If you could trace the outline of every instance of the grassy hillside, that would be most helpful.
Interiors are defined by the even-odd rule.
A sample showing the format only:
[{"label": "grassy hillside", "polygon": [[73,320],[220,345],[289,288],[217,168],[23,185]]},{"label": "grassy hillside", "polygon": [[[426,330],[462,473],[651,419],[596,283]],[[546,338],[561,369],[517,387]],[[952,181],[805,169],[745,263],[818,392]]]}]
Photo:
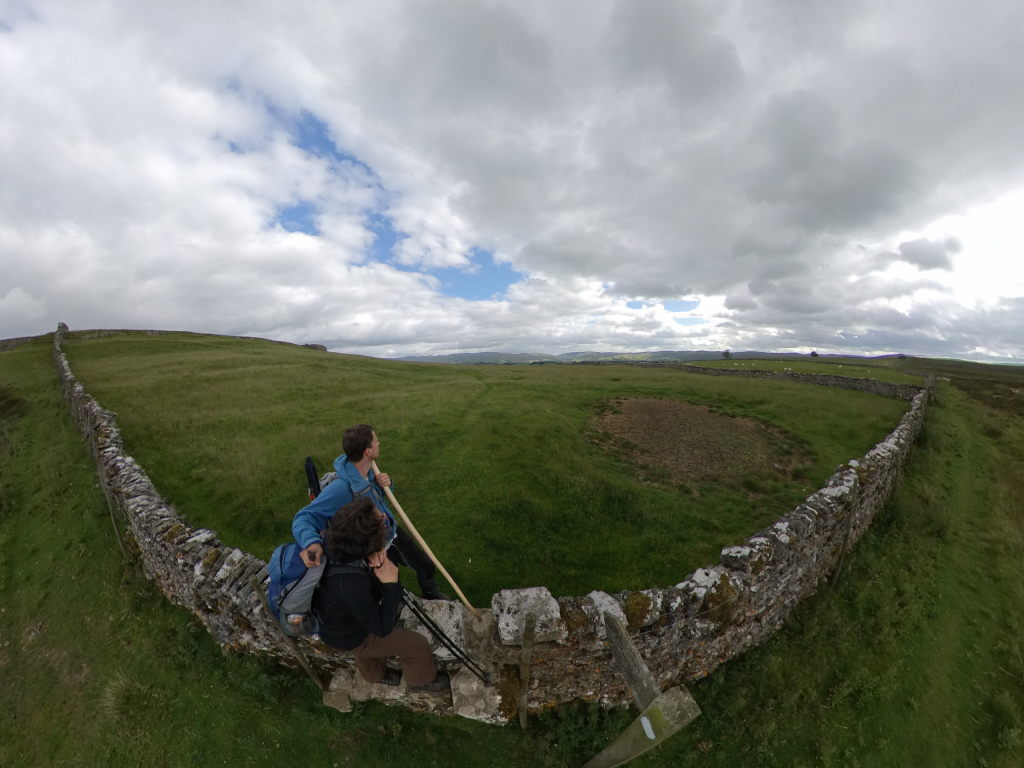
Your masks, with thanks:
[{"label": "grassy hillside", "polygon": [[[631,716],[578,707],[532,719],[529,731],[438,719],[366,704],[346,716],[323,708],[313,687],[298,672],[264,667],[253,659],[224,656],[183,610],[171,606],[120,556],[90,458],[68,422],[57,391],[47,343],[0,353],[0,719],[0,766],[113,766],[278,765],[299,759],[311,768],[411,761],[426,766],[574,766],[593,754]],[[946,378],[897,498],[846,560],[838,580],[798,609],[792,623],[774,639],[691,688],[705,714],[663,747],[634,766],[1018,766],[1024,763],[1024,642],[1024,512],[1018,487],[1024,468],[1024,416],[1014,395],[1024,382],[1000,369],[974,365],[958,371],[938,370]]]},{"label": "grassy hillside", "polygon": [[[265,341],[179,334],[151,337],[136,335],[69,341],[64,346],[76,374],[104,406],[116,412],[128,449],[150,473],[156,485],[194,525],[215,528],[226,541],[264,555],[289,535],[290,518],[304,502],[303,457],[310,453],[325,470],[339,452],[342,427],[363,421],[375,425],[382,440],[381,467],[395,478],[397,495],[435,551],[471,597],[486,603],[497,589],[545,584],[559,595],[673,584],[697,567],[716,562],[721,546],[737,543],[801,501],[841,464],[865,452],[893,428],[907,406],[901,401],[803,384],[704,377],[675,370],[558,366],[459,367],[404,363],[330,354]],[[639,414],[634,423],[613,421],[629,398],[701,404],[714,412],[679,414],[671,424]],[[685,472],[670,454],[677,449],[707,459]],[[693,434],[682,450],[675,443],[674,434]]]}]

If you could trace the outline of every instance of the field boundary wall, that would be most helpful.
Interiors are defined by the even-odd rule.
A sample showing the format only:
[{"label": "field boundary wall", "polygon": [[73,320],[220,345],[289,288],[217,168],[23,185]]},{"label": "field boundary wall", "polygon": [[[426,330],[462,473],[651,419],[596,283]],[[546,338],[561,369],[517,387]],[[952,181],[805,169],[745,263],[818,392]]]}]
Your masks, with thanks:
[{"label": "field boundary wall", "polygon": [[883,396],[910,400],[922,389],[918,386],[888,382],[873,379],[850,377],[833,374],[816,374],[787,371],[779,372],[745,369],[735,369],[704,366],[687,363],[631,361],[576,361],[572,365],[624,365],[641,367],[670,368],[700,375],[715,376],[728,376],[778,380],[812,384],[840,389],[861,391]]},{"label": "field boundary wall", "polygon": [[[482,619],[474,619],[459,603],[425,602],[432,617],[492,670],[498,686],[485,690],[464,670],[454,676],[452,701],[404,695],[404,690],[390,689],[388,702],[441,714],[459,714],[494,723],[514,718],[522,685],[519,679],[527,614],[534,617],[535,641],[528,653],[531,673],[525,684],[530,711],[571,701],[598,701],[607,706],[627,704],[631,697],[612,660],[605,634],[604,612],[612,612],[628,625],[632,638],[662,689],[702,678],[723,663],[767,639],[780,628],[797,604],[809,597],[834,570],[891,497],[923,422],[931,385],[911,391],[903,385],[883,387],[889,396],[909,398],[909,407],[894,430],[866,454],[838,468],[825,485],[770,526],[721,551],[719,562],[698,569],[671,586],[608,594],[597,590],[585,596],[554,597],[545,586],[496,593]],[[113,414],[103,409],[74,376],[61,347],[68,329],[62,323],[53,338],[53,355],[65,401],[96,462],[98,476],[112,513],[122,520],[145,573],[172,602],[190,609],[226,652],[249,652],[294,665],[293,659],[250,581],[267,586],[266,562],[221,541],[213,530],[192,528],[158,492],[143,469],[126,452]],[[360,687],[350,657],[313,640],[300,641],[315,669],[356,693]],[[870,380],[846,379],[840,386],[880,393]],[[451,665],[444,649],[435,649],[442,667]],[[771,374],[802,382],[808,375]],[[706,368],[694,372],[720,376]],[[850,382],[870,382],[860,388]]]}]

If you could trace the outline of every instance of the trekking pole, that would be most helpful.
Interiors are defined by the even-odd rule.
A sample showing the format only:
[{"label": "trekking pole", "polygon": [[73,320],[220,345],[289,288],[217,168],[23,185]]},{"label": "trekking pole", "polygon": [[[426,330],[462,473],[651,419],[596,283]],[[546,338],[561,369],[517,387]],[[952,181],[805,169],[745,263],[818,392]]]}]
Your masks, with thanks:
[{"label": "trekking pole", "polygon": [[311,500],[316,498],[321,491],[321,487],[315,464],[312,458],[307,456],[305,460],[304,467],[307,479],[308,489],[308,495]]},{"label": "trekking pole", "polygon": [[287,635],[274,618],[266,592],[261,586],[255,577],[250,577],[250,584],[260,596],[263,607],[270,621],[274,624],[285,643],[292,653],[294,657],[312,680],[322,692],[326,692],[327,688],[320,676],[313,670],[295,640]]},{"label": "trekking pole", "polygon": [[[444,567],[433,553],[404,511],[389,487],[384,487],[384,491],[389,501],[396,509],[404,525],[453,588],[462,602],[477,619],[481,618],[481,614],[472,606],[462,591]],[[374,460],[372,467],[375,474],[381,473]]]},{"label": "trekking pole", "polygon": [[493,683],[489,673],[470,657],[468,653],[450,638],[438,624],[430,617],[412,594],[403,585],[401,589],[403,602],[435,637],[451,654],[477,677],[481,680],[485,687],[492,687]]}]

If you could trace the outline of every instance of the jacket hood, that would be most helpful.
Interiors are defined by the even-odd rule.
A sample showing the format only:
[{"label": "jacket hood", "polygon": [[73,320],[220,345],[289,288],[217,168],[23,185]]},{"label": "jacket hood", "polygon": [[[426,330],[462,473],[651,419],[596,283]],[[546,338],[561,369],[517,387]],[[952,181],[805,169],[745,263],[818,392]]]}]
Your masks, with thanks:
[{"label": "jacket hood", "polygon": [[364,479],[354,465],[350,462],[345,454],[342,454],[334,460],[334,468],[339,477],[343,477],[347,479],[353,492],[358,492],[363,490],[370,485],[368,479]]}]

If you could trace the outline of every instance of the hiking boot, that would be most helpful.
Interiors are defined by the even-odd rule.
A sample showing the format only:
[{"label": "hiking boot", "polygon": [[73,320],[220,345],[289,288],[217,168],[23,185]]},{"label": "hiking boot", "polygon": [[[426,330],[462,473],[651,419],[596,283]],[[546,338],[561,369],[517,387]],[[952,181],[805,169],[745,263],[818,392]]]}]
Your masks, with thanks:
[{"label": "hiking boot", "polygon": [[419,584],[423,600],[437,600],[450,601],[453,599],[438,589],[437,581],[434,577],[429,579],[423,579],[419,580]]},{"label": "hiking boot", "polygon": [[400,671],[389,668],[387,668],[382,679],[378,683],[389,686],[397,686],[401,683],[402,676]]},{"label": "hiking boot", "polygon": [[428,695],[435,696],[443,695],[450,689],[450,679],[448,673],[439,671],[433,680],[421,686],[410,687],[406,690],[413,693],[424,693]]}]

